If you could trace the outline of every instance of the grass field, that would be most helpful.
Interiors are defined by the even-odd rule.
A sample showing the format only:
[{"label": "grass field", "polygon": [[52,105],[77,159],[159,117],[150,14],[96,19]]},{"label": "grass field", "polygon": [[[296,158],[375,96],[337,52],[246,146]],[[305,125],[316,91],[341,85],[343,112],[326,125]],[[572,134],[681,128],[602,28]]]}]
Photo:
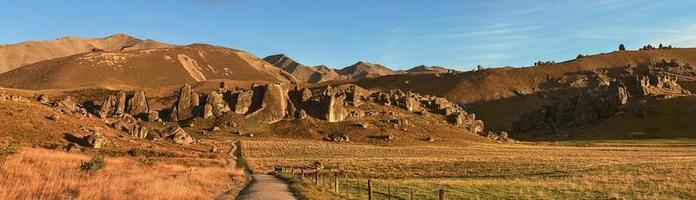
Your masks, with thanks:
[{"label": "grass field", "polygon": [[387,187],[391,188],[393,196],[397,192],[399,198],[408,199],[412,188],[417,199],[435,198],[438,189],[446,189],[448,197],[455,199],[506,199],[510,198],[533,199],[575,199],[579,198],[604,199],[612,198],[625,199],[696,199],[696,146],[686,143],[622,143],[594,142],[559,144],[467,144],[460,147],[424,146],[387,146],[340,144],[310,141],[255,140],[242,142],[245,157],[253,169],[259,172],[270,171],[275,164],[290,166],[307,166],[316,161],[323,162],[326,172],[340,171],[349,177],[347,185],[341,178],[340,185],[353,199],[356,194],[356,179],[358,177],[363,198],[365,198],[366,178],[374,179],[377,194],[387,193]]},{"label": "grass field", "polygon": [[233,198],[245,183],[243,172],[229,167],[210,167],[188,166],[164,163],[149,163],[124,157],[116,158],[107,158],[105,168],[93,173],[82,171],[79,167],[82,161],[90,160],[89,156],[85,155],[40,149],[24,148],[16,154],[10,155],[0,163],[0,199],[210,199],[229,196]]}]

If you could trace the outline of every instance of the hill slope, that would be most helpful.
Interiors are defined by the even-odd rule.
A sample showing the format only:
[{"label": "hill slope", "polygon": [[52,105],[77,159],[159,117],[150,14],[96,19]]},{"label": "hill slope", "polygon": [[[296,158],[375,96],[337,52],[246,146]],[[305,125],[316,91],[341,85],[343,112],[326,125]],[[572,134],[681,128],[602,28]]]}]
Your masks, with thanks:
[{"label": "hill slope", "polygon": [[337,71],[340,74],[355,80],[370,77],[375,77],[394,74],[397,73],[382,65],[361,61]]},{"label": "hill slope", "polygon": [[117,34],[102,38],[93,38],[65,37],[54,40],[42,41],[31,41],[8,45],[0,46],[0,73],[1,73],[26,65],[50,59],[68,56],[93,51],[103,51],[116,52],[124,50],[134,50],[158,48],[165,48],[174,47],[174,45],[167,44],[151,40],[142,40],[123,34]]},{"label": "hill slope", "polygon": [[503,129],[507,128],[524,113],[538,108],[549,102],[533,95],[543,91],[551,91],[559,89],[554,86],[555,80],[570,76],[575,73],[584,72],[598,69],[623,67],[627,65],[635,66],[652,62],[675,59],[683,63],[696,63],[696,48],[676,48],[674,49],[660,49],[640,51],[623,51],[591,56],[560,63],[521,68],[508,67],[468,72],[437,74],[424,74],[412,73],[400,74],[357,80],[355,84],[370,89],[388,90],[393,89],[410,90],[420,93],[446,97],[452,101],[467,105],[470,110],[476,113],[478,117],[487,122],[487,127],[495,129]]},{"label": "hill slope", "polygon": [[335,70],[322,65],[310,67],[299,63],[287,56],[282,54],[278,54],[265,57],[264,60],[290,73],[298,79],[308,83],[316,83],[343,79],[344,78],[335,71]]},{"label": "hill slope", "polygon": [[25,66],[0,75],[0,86],[25,89],[50,89],[83,87],[126,88],[156,87],[196,82],[214,79],[225,79],[247,81],[290,82],[298,82],[293,76],[266,62],[246,52],[214,46],[197,44],[180,47],[112,52],[92,52],[66,57],[49,60]]}]

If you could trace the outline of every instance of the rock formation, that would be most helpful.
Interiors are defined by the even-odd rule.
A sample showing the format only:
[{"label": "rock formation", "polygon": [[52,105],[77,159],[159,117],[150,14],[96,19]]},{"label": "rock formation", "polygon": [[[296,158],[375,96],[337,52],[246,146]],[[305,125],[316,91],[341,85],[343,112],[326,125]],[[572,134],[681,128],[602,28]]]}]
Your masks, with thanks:
[{"label": "rock formation", "polygon": [[249,110],[252,103],[253,94],[253,90],[243,90],[236,93],[235,103],[234,108],[234,112],[238,114],[245,114],[250,111]]},{"label": "rock formation", "polygon": [[132,116],[143,116],[147,115],[149,111],[149,107],[146,98],[144,91],[141,90],[134,93],[132,97],[128,100],[126,108],[128,114]]},{"label": "rock formation", "polygon": [[179,128],[178,126],[171,129],[167,137],[168,138],[173,142],[177,144],[186,145],[192,144],[194,141],[192,137],[184,130],[180,127]]},{"label": "rock formation", "polygon": [[337,122],[342,121],[346,118],[348,114],[346,108],[344,107],[343,96],[337,96],[327,94],[322,97],[320,102],[321,106],[322,118],[330,122]]},{"label": "rock formation", "polygon": [[199,105],[199,99],[198,94],[191,89],[190,85],[186,84],[182,86],[179,92],[177,100],[171,110],[169,121],[176,121],[188,119],[194,116],[196,109]]},{"label": "rock formation", "polygon": [[260,108],[247,115],[247,119],[254,120],[269,124],[277,122],[281,120],[285,117],[287,106],[288,108],[287,101],[288,97],[287,92],[280,84],[268,84],[262,88],[263,94],[260,100]]},{"label": "rock formation", "polygon": [[207,96],[206,103],[204,107],[204,118],[208,118],[212,116],[214,116],[218,117],[227,112],[231,111],[230,107],[224,99],[223,94],[219,93],[216,91],[211,91]]}]

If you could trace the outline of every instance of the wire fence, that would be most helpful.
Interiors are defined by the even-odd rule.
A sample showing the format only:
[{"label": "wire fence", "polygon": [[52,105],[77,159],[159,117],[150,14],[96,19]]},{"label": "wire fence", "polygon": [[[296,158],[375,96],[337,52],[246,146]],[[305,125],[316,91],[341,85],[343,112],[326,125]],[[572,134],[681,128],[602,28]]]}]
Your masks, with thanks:
[{"label": "wire fence", "polygon": [[355,176],[351,176],[347,173],[339,171],[328,171],[299,167],[281,167],[281,170],[276,170],[276,173],[280,173],[290,175],[296,179],[305,183],[315,185],[320,191],[329,192],[344,199],[391,200],[398,200],[429,199],[442,200],[447,199],[447,190],[443,189],[424,188],[400,185],[397,180],[381,179],[374,179]]}]

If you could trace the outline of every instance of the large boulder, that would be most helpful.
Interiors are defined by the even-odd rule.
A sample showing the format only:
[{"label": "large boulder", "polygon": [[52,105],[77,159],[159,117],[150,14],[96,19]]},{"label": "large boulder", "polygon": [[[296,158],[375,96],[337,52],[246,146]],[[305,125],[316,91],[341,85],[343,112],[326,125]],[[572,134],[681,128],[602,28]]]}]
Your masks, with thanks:
[{"label": "large boulder", "polygon": [[125,92],[121,91],[120,91],[116,98],[114,106],[114,115],[118,115],[126,113],[125,112],[126,100],[126,96]]},{"label": "large boulder", "polygon": [[270,123],[275,123],[283,119],[286,115],[287,103],[288,96],[286,90],[279,84],[269,84],[264,87],[263,92],[263,96],[260,103],[261,107],[257,110],[247,115],[248,119],[256,120],[262,122],[272,124]]},{"label": "large boulder", "polygon": [[95,149],[97,149],[101,148],[106,145],[107,141],[105,137],[100,133],[96,131],[94,131],[94,132],[88,135],[84,136],[83,140],[86,145]]},{"label": "large boulder", "polygon": [[404,107],[407,111],[412,112],[420,111],[421,110],[421,106],[420,102],[414,94],[410,92],[408,92],[406,96],[404,98]]},{"label": "large boulder", "polygon": [[134,93],[132,97],[128,100],[127,105],[127,113],[131,115],[132,116],[143,116],[147,115],[149,111],[149,107],[146,98],[144,91],[141,90]]},{"label": "large boulder", "polygon": [[170,115],[170,120],[175,121],[188,119],[194,116],[195,110],[199,105],[199,99],[197,93],[193,91],[190,86],[190,85],[186,84],[182,86],[179,92],[177,100],[172,109]]},{"label": "large boulder", "polygon": [[343,96],[336,96],[329,93],[325,93],[321,98],[320,102],[320,106],[321,116],[326,120],[330,122],[337,122],[342,121],[348,116],[348,112],[344,105]]},{"label": "large boulder", "polygon": [[115,95],[109,95],[106,100],[104,100],[102,104],[98,114],[100,118],[104,118],[113,116],[116,112],[117,96]]},{"label": "large boulder", "polygon": [[235,103],[234,108],[234,112],[237,114],[245,114],[248,112],[251,105],[252,104],[253,92],[252,90],[244,90],[236,93]]},{"label": "large boulder", "polygon": [[53,107],[60,111],[64,113],[68,113],[73,114],[80,112],[80,108],[77,103],[75,99],[71,96],[68,96],[63,99],[53,102]]},{"label": "large boulder", "polygon": [[186,145],[193,144],[194,140],[187,132],[180,127],[179,128],[178,126],[171,129],[167,137],[168,138],[173,142],[177,144]]},{"label": "large boulder", "polygon": [[[206,118],[205,114],[206,115],[211,114],[213,114],[207,117],[213,116],[218,117],[227,112],[231,111],[230,107],[224,99],[224,95],[215,91],[213,91],[208,94],[206,101],[206,105],[204,106],[204,118]],[[209,113],[206,113],[207,109],[209,109]]]}]

